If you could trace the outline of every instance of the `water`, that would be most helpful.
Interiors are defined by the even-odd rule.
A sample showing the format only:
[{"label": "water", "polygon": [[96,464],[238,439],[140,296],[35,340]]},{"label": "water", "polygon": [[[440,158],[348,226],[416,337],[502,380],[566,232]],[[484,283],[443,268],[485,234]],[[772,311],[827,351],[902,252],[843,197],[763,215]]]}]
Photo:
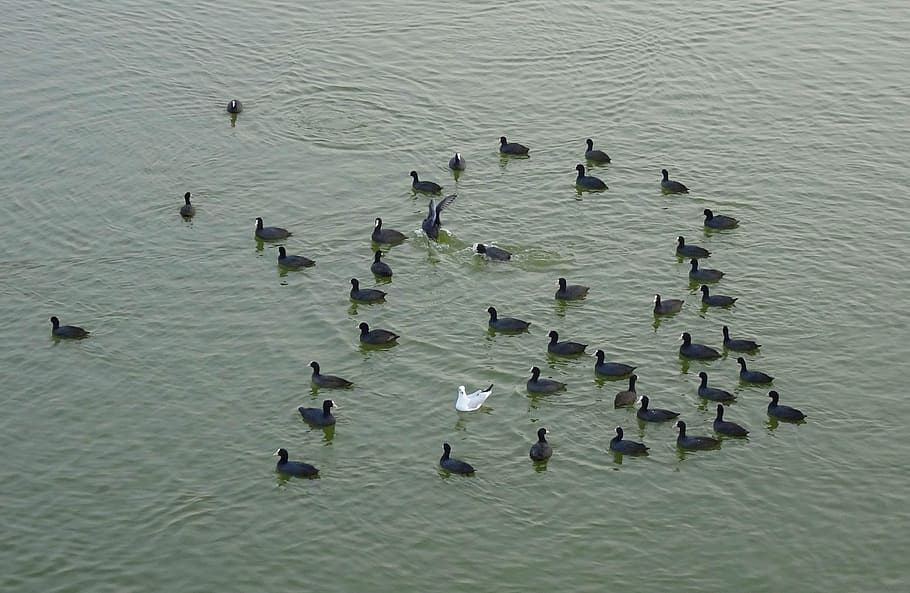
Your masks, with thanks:
[{"label": "water", "polygon": [[[0,591],[275,590],[288,587],[322,591],[667,591],[902,591],[906,427],[907,230],[905,203],[908,103],[904,90],[910,11],[904,3],[609,3],[242,3],[98,2],[75,5],[1,2],[3,208],[0,301],[7,347],[2,350]],[[638,426],[632,410],[613,410],[612,397],[626,383],[595,380],[592,359],[556,360],[544,355],[548,329],[638,367],[638,388],[657,406],[679,410],[693,434],[709,434],[714,406],[695,397],[698,370],[739,396],[726,415],[752,429],[748,441],[724,441],[721,451],[679,454],[672,425]],[[749,366],[772,373],[783,401],[810,415],[804,426],[768,424],[766,389],[739,385],[734,355],[712,363],[681,363],[676,353],[680,332],[719,347],[721,325],[764,344]],[[352,275],[372,287],[369,233],[375,216],[413,236],[386,256],[396,273],[382,305],[352,305],[346,295]],[[714,292],[741,297],[733,309],[702,311],[673,248],[678,234],[713,251],[705,264],[728,272]],[[459,196],[442,218],[449,237],[431,244],[417,233],[428,200],[410,193],[411,168]],[[253,217],[293,230],[287,250],[317,259],[316,268],[282,274],[275,265],[276,248],[252,240]],[[591,169],[611,187],[606,193],[578,195],[572,182],[587,136],[614,161]],[[269,454],[280,446],[321,468],[319,480],[281,479]],[[307,428],[294,409],[329,397],[340,405],[335,431]],[[648,458],[615,460],[605,449],[616,425],[653,448]],[[529,334],[489,336],[485,310],[489,305],[533,323]],[[314,392],[308,384],[310,360],[357,383],[349,392]],[[358,347],[359,321],[401,333],[400,345],[380,352]],[[436,467],[443,440],[479,470],[474,478],[442,477]],[[562,395],[531,398],[523,386],[534,364],[570,386]],[[457,384],[473,388],[496,384],[484,410],[466,415],[454,411]],[[538,426],[548,426],[555,456],[541,472],[526,457]],[[50,314],[94,332],[82,343],[54,342],[49,336]],[[552,298],[558,276],[593,287],[586,302],[561,305]],[[705,206],[743,220],[736,231],[706,233],[700,223]],[[657,323],[649,311],[652,294],[687,300],[683,313]],[[515,252],[508,264],[480,261],[469,249],[480,240]],[[531,159],[500,160],[495,149],[500,135],[532,147]],[[662,196],[657,188],[663,166],[693,190],[685,197]],[[465,154],[469,167],[456,183],[444,165],[455,149]],[[192,191],[198,215],[187,223],[177,215],[184,191]],[[233,127],[223,107],[231,97],[246,105]]]}]

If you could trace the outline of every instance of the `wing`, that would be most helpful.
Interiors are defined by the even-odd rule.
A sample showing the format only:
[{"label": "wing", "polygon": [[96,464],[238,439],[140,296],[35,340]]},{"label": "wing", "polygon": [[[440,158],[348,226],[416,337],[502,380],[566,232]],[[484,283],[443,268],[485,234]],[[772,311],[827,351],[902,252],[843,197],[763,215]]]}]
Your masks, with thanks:
[{"label": "wing", "polygon": [[428,213],[426,217],[422,223],[422,228],[426,231],[434,226],[437,220],[436,205],[435,199],[431,198],[428,205]]},{"label": "wing", "polygon": [[[438,205],[435,206],[435,219],[438,220],[440,212],[448,207],[456,198],[457,196],[456,194],[452,194],[447,196],[440,201]],[[431,200],[431,210],[433,207],[433,200]]]}]

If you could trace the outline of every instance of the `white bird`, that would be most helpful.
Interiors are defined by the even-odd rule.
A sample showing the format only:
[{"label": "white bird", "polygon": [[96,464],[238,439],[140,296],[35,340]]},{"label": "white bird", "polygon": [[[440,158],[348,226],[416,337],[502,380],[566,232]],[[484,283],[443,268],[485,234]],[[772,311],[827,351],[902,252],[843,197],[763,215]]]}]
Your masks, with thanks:
[{"label": "white bird", "polygon": [[485,390],[480,389],[467,395],[465,386],[461,385],[458,388],[458,396],[455,407],[459,411],[473,411],[479,409],[485,401],[492,393],[492,384]]}]

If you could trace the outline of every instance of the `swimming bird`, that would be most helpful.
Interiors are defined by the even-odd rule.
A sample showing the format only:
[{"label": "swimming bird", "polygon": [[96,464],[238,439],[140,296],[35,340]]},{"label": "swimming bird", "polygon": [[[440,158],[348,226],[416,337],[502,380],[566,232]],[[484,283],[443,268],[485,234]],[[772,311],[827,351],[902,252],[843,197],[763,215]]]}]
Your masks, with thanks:
[{"label": "swimming bird", "polygon": [[716,417],[713,423],[713,428],[716,433],[729,436],[744,437],[748,435],[749,431],[740,425],[733,422],[724,420],[724,407],[722,404],[718,404]]},{"label": "swimming bird", "polygon": [[451,447],[448,443],[444,443],[443,448],[444,452],[440,459],[439,464],[442,468],[452,473],[461,474],[471,474],[475,472],[475,469],[469,464],[463,461],[450,457]]},{"label": "swimming bird", "polygon": [[374,259],[370,269],[375,276],[389,278],[393,275],[391,267],[385,262],[381,261],[382,253],[378,248],[374,253]]},{"label": "swimming bird", "polygon": [[309,365],[313,370],[311,378],[312,383],[319,387],[328,388],[346,388],[352,386],[353,383],[340,377],[332,375],[324,375],[320,373],[320,367],[319,363],[315,361],[311,361]]},{"label": "swimming bird", "polygon": [[634,455],[647,453],[649,448],[642,443],[630,440],[626,440],[623,438],[624,432],[621,427],[616,427],[616,436],[611,439],[609,446],[610,450],[621,453]]},{"label": "swimming bird", "polygon": [[321,427],[331,426],[336,423],[336,419],[331,412],[331,407],[336,407],[333,401],[326,399],[321,408],[298,407],[298,411],[306,422],[314,426]]},{"label": "swimming bird", "polygon": [[746,339],[731,339],[729,335],[729,329],[726,325],[722,327],[723,337],[723,346],[730,350],[748,352],[759,348],[761,345],[752,340]]},{"label": "swimming bird", "polygon": [[361,322],[358,326],[360,330],[360,342],[367,344],[388,344],[396,341],[400,336],[390,331],[383,329],[378,329],[370,330],[369,325],[365,322]]},{"label": "swimming bird", "polygon": [[279,246],[278,263],[281,266],[291,268],[311,267],[315,265],[315,261],[303,256],[295,255],[287,255],[286,248],[283,246]]},{"label": "swimming bird", "polygon": [[680,448],[690,450],[705,450],[717,448],[720,444],[720,441],[712,437],[704,436],[690,436],[686,434],[686,426],[685,422],[680,420],[676,423],[679,433],[677,440],[677,444]]},{"label": "swimming bird", "polygon": [[50,321],[52,324],[52,335],[61,338],[80,339],[88,336],[90,332],[78,326],[65,325],[61,327],[59,320],[56,316],[51,316]]},{"label": "swimming bird", "polygon": [[704,258],[709,257],[710,253],[707,249],[696,245],[686,245],[685,240],[683,236],[677,236],[677,242],[676,253],[680,256],[694,258]]},{"label": "swimming bird", "polygon": [[674,180],[670,180],[668,176],[668,172],[665,168],[661,170],[662,175],[661,188],[664,193],[688,193],[688,188],[680,182]]},{"label": "swimming bird", "polygon": [[529,152],[529,148],[519,143],[509,143],[505,136],[500,136],[500,144],[499,151],[501,154],[516,155],[527,155]]},{"label": "swimming bird", "polygon": [[588,175],[585,174],[585,167],[581,164],[577,164],[576,169],[577,173],[576,182],[576,186],[586,189],[593,190],[600,190],[607,189],[607,185],[600,179],[594,176]]},{"label": "swimming bird", "polygon": [[746,362],[743,357],[738,357],[737,360],[740,366],[740,379],[743,381],[752,383],[765,384],[773,382],[773,377],[761,371],[753,371],[747,369]]},{"label": "swimming bird", "polygon": [[511,253],[506,250],[491,245],[489,246],[477,242],[473,247],[478,254],[484,255],[488,258],[493,260],[506,261],[511,259]]},{"label": "swimming bird", "polygon": [[507,317],[499,318],[496,309],[491,306],[486,310],[490,316],[488,324],[491,329],[499,331],[510,331],[515,332],[527,330],[530,324],[531,323],[515,318]]},{"label": "swimming bird", "polygon": [[768,404],[767,411],[768,415],[782,420],[793,421],[801,421],[805,419],[806,415],[798,409],[788,406],[779,404],[779,393],[773,390],[768,393],[772,401]]},{"label": "swimming bird", "polygon": [[589,291],[589,287],[581,285],[569,285],[565,278],[558,278],[558,290],[556,291],[555,298],[565,300],[572,300],[584,298]]},{"label": "swimming bird", "polygon": [[706,372],[702,371],[698,375],[701,381],[697,391],[699,396],[705,399],[722,402],[735,400],[735,396],[729,392],[718,388],[709,387],[707,384],[708,380],[708,376]]},{"label": "swimming bird", "polygon": [[235,99],[232,99],[227,103],[226,110],[228,113],[235,114],[239,113],[244,109],[240,101]]},{"label": "swimming bird", "polygon": [[441,221],[440,216],[441,212],[453,202],[457,197],[454,193],[442,199],[437,205],[436,200],[431,198],[428,205],[428,212],[427,216],[422,223],[422,228],[429,238],[435,239],[438,238],[438,234],[441,227]]},{"label": "swimming bird", "polygon": [[678,299],[668,299],[662,300],[659,294],[655,294],[653,311],[655,315],[667,315],[676,313],[680,311],[685,301]]},{"label": "swimming bird", "polygon": [[551,330],[548,334],[550,340],[547,347],[549,353],[568,356],[573,355],[583,354],[587,345],[570,341],[558,342],[559,337],[557,331]]},{"label": "swimming bird", "polygon": [[407,236],[399,231],[392,229],[383,229],[382,226],[383,222],[381,218],[377,217],[374,222],[374,228],[371,235],[372,241],[378,243],[395,244],[406,240]]},{"label": "swimming bird", "polygon": [[553,393],[565,389],[566,384],[552,379],[539,379],[540,369],[535,366],[531,368],[532,377],[527,382],[526,387],[529,392],[540,393]]},{"label": "swimming bird", "polygon": [[284,228],[276,227],[263,227],[263,219],[260,217],[256,217],[256,225],[255,236],[261,240],[265,241],[282,240],[287,238],[293,234]]},{"label": "swimming bird", "polygon": [[701,344],[691,342],[691,335],[687,332],[683,332],[680,337],[684,341],[678,350],[681,355],[689,358],[706,360],[720,358],[721,354],[714,348]]},{"label": "swimming bird", "polygon": [[543,427],[537,430],[538,440],[531,447],[529,453],[530,458],[535,461],[547,461],[552,455],[552,448],[546,439],[547,429]]},{"label": "swimming bird", "polygon": [[719,281],[724,276],[724,272],[715,269],[705,268],[699,268],[698,258],[692,258],[690,261],[689,279],[704,282],[712,282]]},{"label": "swimming bird", "polygon": [[350,298],[355,301],[366,302],[377,302],[385,299],[386,293],[383,291],[376,289],[361,289],[357,278],[351,278],[350,282],[352,287],[350,291]]},{"label": "swimming bird", "polygon": [[479,389],[467,395],[465,385],[459,385],[458,390],[458,394],[455,406],[456,410],[464,412],[478,410],[492,393],[493,383],[487,389]]},{"label": "swimming bird", "polygon": [[191,192],[186,192],[184,195],[185,203],[180,209],[180,215],[185,218],[189,218],[195,216],[195,208],[193,204],[191,204]]},{"label": "swimming bird", "polygon": [[716,215],[709,209],[704,209],[703,213],[705,217],[704,226],[716,229],[731,229],[737,227],[740,221],[735,218],[723,215]]},{"label": "swimming bird", "polygon": [[671,420],[679,416],[679,413],[670,410],[657,408],[649,408],[649,398],[645,395],[638,397],[641,404],[636,414],[639,419],[650,422],[659,422]]},{"label": "swimming bird", "polygon": [[629,386],[627,390],[619,391],[614,398],[614,407],[621,407],[634,405],[638,400],[639,395],[636,390],[636,383],[638,376],[633,373],[629,378]]},{"label": "swimming bird", "polygon": [[433,181],[420,181],[418,177],[418,173],[413,170],[408,174],[413,178],[412,185],[412,189],[415,191],[427,193],[440,193],[443,187]]},{"label": "swimming bird", "polygon": [[609,163],[611,160],[608,154],[600,150],[593,149],[593,140],[589,138],[586,139],[587,149],[585,153],[585,159],[592,162],[603,163]]},{"label": "swimming bird", "polygon": [[448,163],[448,167],[454,171],[461,171],[465,170],[466,166],[466,161],[459,152],[456,152],[453,157],[451,157]]},{"label": "swimming bird", "polygon": [[599,349],[593,355],[596,359],[594,369],[597,374],[608,377],[621,377],[632,373],[636,367],[622,363],[614,362],[605,362],[605,354],[603,350]]},{"label": "swimming bird", "polygon": [[304,462],[298,461],[288,461],[288,451],[283,448],[279,448],[273,455],[281,457],[276,465],[276,471],[282,473],[289,475],[303,477],[312,477],[318,475],[318,469],[314,466]]},{"label": "swimming bird", "polygon": [[700,288],[702,295],[701,301],[704,305],[711,306],[717,306],[724,307],[733,305],[738,299],[737,297],[732,297],[725,295],[711,295],[708,286],[703,284]]}]

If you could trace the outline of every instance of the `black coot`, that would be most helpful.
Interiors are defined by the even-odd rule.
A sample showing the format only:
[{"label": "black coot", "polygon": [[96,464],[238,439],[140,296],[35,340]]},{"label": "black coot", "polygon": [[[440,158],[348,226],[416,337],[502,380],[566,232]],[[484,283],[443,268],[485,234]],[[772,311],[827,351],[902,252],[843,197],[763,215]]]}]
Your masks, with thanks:
[{"label": "black coot", "polygon": [[538,439],[531,447],[529,453],[530,458],[535,461],[544,461],[550,458],[553,452],[551,445],[546,441],[546,435],[548,432],[546,428],[541,428],[537,431]]},{"label": "black coot", "polygon": [[475,472],[473,466],[463,461],[450,457],[451,447],[448,443],[444,443],[443,446],[444,452],[440,459],[439,464],[442,468],[452,473],[463,474],[471,474]]},{"label": "black coot", "polygon": [[331,412],[331,408],[336,406],[332,400],[324,400],[322,408],[311,408],[302,406],[298,407],[298,411],[306,422],[314,426],[323,427],[334,425],[337,421]]}]

